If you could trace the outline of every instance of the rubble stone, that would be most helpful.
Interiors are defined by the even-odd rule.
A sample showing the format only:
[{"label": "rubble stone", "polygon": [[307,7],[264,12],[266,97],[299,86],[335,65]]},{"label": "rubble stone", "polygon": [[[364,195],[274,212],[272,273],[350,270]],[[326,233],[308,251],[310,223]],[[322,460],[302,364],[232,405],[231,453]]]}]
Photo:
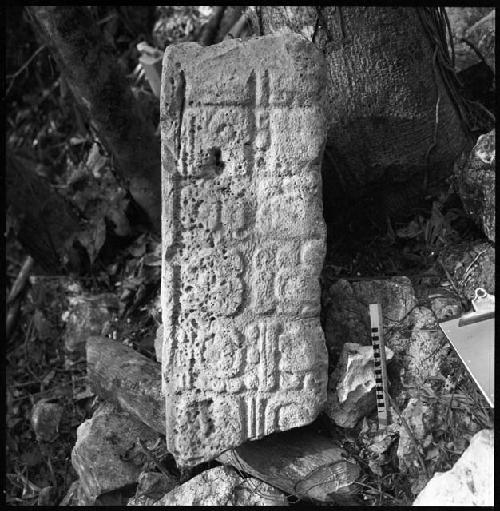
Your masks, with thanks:
[{"label": "rubble stone", "polygon": [[476,47],[485,60],[486,64],[495,72],[495,28],[496,10],[492,9],[489,13],[467,30],[465,38]]},{"label": "rubble stone", "polygon": [[465,210],[482,229],[491,242],[495,243],[495,182],[496,166],[495,143],[495,129],[488,133],[480,136],[472,151],[463,154],[456,162],[454,168],[454,173],[456,177],[456,184]]},{"label": "rubble stone", "polygon": [[294,33],[246,40],[230,40],[206,48],[190,42],[167,48],[163,63],[161,106],[163,203],[163,231],[162,304],[164,332],[162,389],[166,397],[167,422],[166,427],[167,446],[181,466],[195,465],[241,443],[312,422],[326,401],[327,355],[319,319],[320,305],[319,277],[326,249],[326,230],[322,215],[320,166],[326,135],[325,103],[326,71],[322,54],[312,44]]},{"label": "rubble stone", "polygon": [[466,44],[462,39],[467,37],[472,31],[472,27],[483,19],[494,10],[492,7],[446,7],[446,12],[449,19],[453,39],[455,54],[455,68],[457,72],[464,70],[471,66],[480,62],[480,58],[469,45]]},{"label": "rubble stone", "polygon": [[412,506],[494,506],[494,435],[493,430],[482,430],[472,438],[469,446],[450,471],[442,473],[436,473],[415,500]]},{"label": "rubble stone", "polygon": [[285,494],[269,485],[255,478],[243,478],[233,468],[226,466],[219,466],[203,472],[180,486],[176,487],[162,498],[154,503],[155,506],[287,506],[288,504]]},{"label": "rubble stone", "polygon": [[162,498],[165,494],[169,492],[178,485],[178,481],[175,477],[156,472],[143,472],[139,475],[136,495],[128,501],[127,506],[145,506],[154,505],[154,503]]},{"label": "rubble stone", "polygon": [[146,458],[144,454],[138,445],[138,437],[147,445],[159,436],[142,423],[136,420],[127,413],[120,412],[110,404],[103,404],[94,414],[92,418],[87,420],[77,428],[77,440],[72,452],[72,464],[79,477],[81,491],[84,495],[87,505],[93,505],[96,499],[102,494],[125,487],[136,482]]},{"label": "rubble stone", "polygon": [[[343,353],[335,370],[330,377],[328,387],[328,396],[326,410],[327,415],[339,426],[349,428],[354,427],[359,420],[373,411],[376,407],[373,348],[369,346],[361,346],[356,343],[345,343],[343,349]],[[393,356],[393,352],[386,347],[386,358],[388,362]]]}]

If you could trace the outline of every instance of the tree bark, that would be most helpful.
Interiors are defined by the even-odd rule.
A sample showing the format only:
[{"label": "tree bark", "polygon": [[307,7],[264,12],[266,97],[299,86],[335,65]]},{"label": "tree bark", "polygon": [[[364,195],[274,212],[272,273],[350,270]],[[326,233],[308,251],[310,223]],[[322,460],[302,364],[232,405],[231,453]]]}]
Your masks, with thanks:
[{"label": "tree bark", "polygon": [[115,56],[85,6],[29,6],[29,11],[32,15],[35,28],[47,41],[77,101],[83,104],[103,141],[114,158],[116,169],[134,199],[146,213],[155,231],[160,232],[161,202],[161,182],[160,145],[155,136],[153,126],[146,122]]},{"label": "tree bark", "polygon": [[132,414],[154,430],[165,435],[165,408],[164,399],[161,394],[161,365],[151,360],[130,348],[118,342],[99,336],[90,336],[87,340],[86,352],[87,356],[88,379],[92,388],[97,395],[119,406],[124,410]]},{"label": "tree bark", "polygon": [[7,147],[6,158],[6,202],[18,224],[16,236],[23,247],[46,272],[58,275],[65,273],[64,262],[77,263],[73,269],[78,269],[79,263],[73,260],[76,254],[72,247],[72,241],[74,236],[81,228],[79,216],[69,203],[53,189],[47,181],[36,174],[34,170],[28,167],[30,161],[15,154]]},{"label": "tree bark", "polygon": [[454,159],[473,142],[461,122],[461,116],[444,84],[441,71],[433,66],[434,46],[430,41],[417,9],[405,7],[263,6],[256,8],[263,35],[285,30],[301,33],[324,52],[329,70],[329,128],[324,169],[324,198],[327,203],[343,196],[359,197],[368,183],[378,181],[404,181],[412,175],[425,173],[431,168],[433,174],[450,174]]}]

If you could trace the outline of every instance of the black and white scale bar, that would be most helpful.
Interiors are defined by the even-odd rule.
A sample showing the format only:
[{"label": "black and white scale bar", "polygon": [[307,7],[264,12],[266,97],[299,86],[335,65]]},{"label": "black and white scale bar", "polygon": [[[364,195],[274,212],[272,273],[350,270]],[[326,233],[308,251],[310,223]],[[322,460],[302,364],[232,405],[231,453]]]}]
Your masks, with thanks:
[{"label": "black and white scale bar", "polygon": [[386,364],[385,347],[383,339],[383,328],[382,309],[380,304],[370,304],[369,309],[371,324],[371,334],[374,357],[374,366],[378,417],[379,425],[379,429],[385,429],[389,422],[389,406],[387,394],[387,377]]}]

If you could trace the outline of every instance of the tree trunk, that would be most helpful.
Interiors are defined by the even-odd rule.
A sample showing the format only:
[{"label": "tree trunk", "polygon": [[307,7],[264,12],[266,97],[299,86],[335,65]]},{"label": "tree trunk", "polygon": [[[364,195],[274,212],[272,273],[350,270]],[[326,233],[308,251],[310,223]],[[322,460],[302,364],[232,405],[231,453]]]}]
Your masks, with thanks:
[{"label": "tree trunk", "polygon": [[28,167],[29,161],[13,153],[8,147],[6,154],[6,202],[17,222],[17,238],[24,248],[47,273],[59,275],[64,272],[63,262],[69,258],[69,263],[74,263],[79,266],[78,261],[73,261],[72,257],[76,256],[72,247],[73,236],[81,229],[79,216],[69,203],[53,189],[47,181],[36,174],[34,170]]},{"label": "tree trunk", "polygon": [[160,145],[154,133],[153,127],[146,122],[115,56],[85,6],[29,6],[29,11],[32,15],[34,25],[47,41],[77,101],[81,102],[89,114],[90,118],[113,157],[118,171],[133,198],[147,214],[155,230],[159,232],[161,211],[160,158]]},{"label": "tree trunk", "polygon": [[429,15],[425,26],[421,19],[425,12],[410,7],[366,7],[262,6],[256,9],[262,34],[267,34],[282,30],[289,30],[303,34],[325,53],[329,69],[329,129],[324,170],[324,185],[325,205],[342,196],[358,197],[368,183],[378,181],[404,181],[413,174],[425,174],[431,168],[433,174],[449,174],[456,157],[472,143],[462,122],[461,114],[443,81],[442,70],[433,66],[434,46],[427,35]]}]

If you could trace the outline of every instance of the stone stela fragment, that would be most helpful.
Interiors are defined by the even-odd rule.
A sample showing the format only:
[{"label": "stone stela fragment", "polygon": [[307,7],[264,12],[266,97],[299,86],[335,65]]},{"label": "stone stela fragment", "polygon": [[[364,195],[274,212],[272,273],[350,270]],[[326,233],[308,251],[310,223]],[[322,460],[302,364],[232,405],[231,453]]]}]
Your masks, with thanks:
[{"label": "stone stela fragment", "polygon": [[326,250],[326,230],[322,214],[321,156],[326,138],[325,100],[326,88],[326,67],[321,53],[309,42],[297,34],[280,34],[248,40],[231,40],[209,47],[186,43],[166,48],[163,64],[161,103],[162,161],[162,306],[164,330],[162,358],[162,389],[166,399],[166,444],[180,465],[192,467],[244,442],[313,422],[326,401],[327,353],[320,323],[320,274]]}]

